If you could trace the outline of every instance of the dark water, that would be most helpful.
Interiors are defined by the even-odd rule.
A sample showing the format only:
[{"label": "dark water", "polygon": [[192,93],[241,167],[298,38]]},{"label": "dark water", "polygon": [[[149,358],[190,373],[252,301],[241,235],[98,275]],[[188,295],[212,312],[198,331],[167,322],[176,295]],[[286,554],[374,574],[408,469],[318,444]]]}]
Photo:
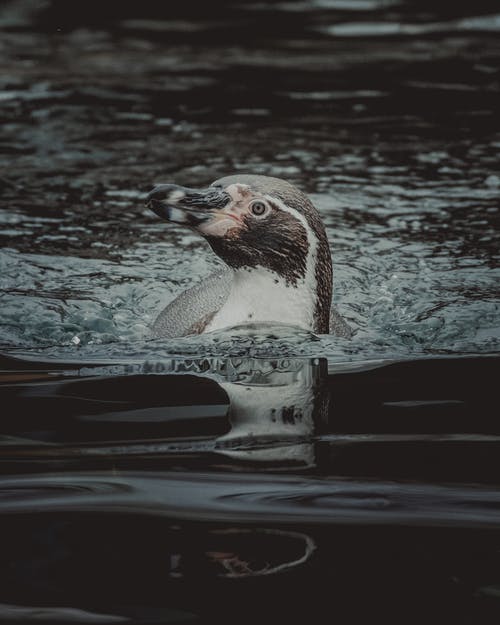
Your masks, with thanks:
[{"label": "dark water", "polygon": [[[281,2],[139,3],[14,0],[0,6],[0,187],[2,191],[0,271],[0,406],[0,622],[45,623],[334,623],[498,623],[500,619],[500,434],[497,387],[499,371],[500,5],[482,0],[462,8],[455,3],[384,0],[316,0]],[[148,329],[160,309],[219,264],[199,239],[176,226],[161,223],[143,207],[143,196],[155,183],[173,181],[195,187],[239,170],[288,178],[309,193],[324,218],[334,260],[334,301],[356,332],[351,342],[287,327],[250,327],[168,341],[150,341]]]},{"label": "dark water", "polygon": [[499,359],[483,357],[416,361],[328,374],[326,361],[315,359],[213,359],[165,361],[163,373],[136,374],[117,365],[83,366],[2,361],[1,405],[13,407],[2,418],[0,469],[2,580],[0,594],[1,621],[166,623],[292,622],[358,622],[381,617],[388,622],[496,622],[500,616],[500,509],[499,472],[500,430],[496,397]]}]

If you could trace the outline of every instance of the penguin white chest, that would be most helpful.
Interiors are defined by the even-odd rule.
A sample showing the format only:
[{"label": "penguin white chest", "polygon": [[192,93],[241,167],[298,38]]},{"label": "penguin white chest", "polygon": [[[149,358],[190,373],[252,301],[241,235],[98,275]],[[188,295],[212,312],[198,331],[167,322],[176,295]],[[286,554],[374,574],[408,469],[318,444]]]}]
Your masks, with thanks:
[{"label": "penguin white chest", "polygon": [[307,329],[312,329],[314,324],[314,310],[316,295],[313,288],[303,280],[294,285],[287,284],[285,279],[274,272],[261,268],[243,269],[234,271],[234,277],[230,293],[224,305],[215,315],[204,331],[210,331],[244,323],[267,322],[295,325]]}]

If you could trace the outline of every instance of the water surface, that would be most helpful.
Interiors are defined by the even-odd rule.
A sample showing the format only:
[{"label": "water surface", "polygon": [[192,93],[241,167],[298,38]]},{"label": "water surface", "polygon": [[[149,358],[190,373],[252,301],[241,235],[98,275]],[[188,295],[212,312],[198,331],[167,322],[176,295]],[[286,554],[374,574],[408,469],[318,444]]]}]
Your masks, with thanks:
[{"label": "water surface", "polygon": [[[325,221],[334,259],[334,301],[357,332],[351,343],[321,339],[313,353],[341,360],[443,353],[485,353],[499,350],[498,255],[499,145],[498,102],[499,16],[487,1],[464,14],[458,9],[393,2],[239,4],[217,3],[193,13],[193,6],[165,10],[148,3],[142,8],[103,12],[97,2],[70,11],[63,2],[43,4],[13,2],[2,9],[2,140],[0,156],[3,162],[2,265],[2,319],[0,343],[5,347],[69,346],[65,356],[85,345],[145,341],[156,314],[177,295],[212,271],[219,263],[203,241],[180,227],[159,222],[143,205],[144,193],[156,183],[172,181],[197,187],[238,170],[287,178],[310,194]],[[171,352],[182,353],[182,347],[171,344]]]}]

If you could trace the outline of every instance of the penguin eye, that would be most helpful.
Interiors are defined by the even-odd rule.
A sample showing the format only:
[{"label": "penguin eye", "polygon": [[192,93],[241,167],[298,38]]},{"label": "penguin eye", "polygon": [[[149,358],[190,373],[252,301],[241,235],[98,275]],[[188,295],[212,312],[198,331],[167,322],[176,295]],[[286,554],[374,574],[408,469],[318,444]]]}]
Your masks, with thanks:
[{"label": "penguin eye", "polygon": [[250,206],[251,212],[256,216],[260,216],[264,215],[267,210],[267,206],[264,202],[260,201],[254,201]]}]

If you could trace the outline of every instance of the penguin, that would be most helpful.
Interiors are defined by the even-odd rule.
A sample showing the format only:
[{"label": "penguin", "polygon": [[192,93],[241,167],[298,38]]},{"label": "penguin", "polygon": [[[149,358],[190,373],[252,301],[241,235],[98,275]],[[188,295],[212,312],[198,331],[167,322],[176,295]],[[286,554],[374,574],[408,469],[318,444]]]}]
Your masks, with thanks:
[{"label": "penguin", "polygon": [[189,227],[202,235],[227,268],[212,274],[201,283],[183,293],[161,312],[153,325],[152,334],[154,338],[170,338],[203,333],[243,324],[268,323],[290,324],[315,333],[350,338],[352,334],[350,327],[332,306],[332,261],[325,229],[319,214],[307,196],[289,182],[274,177],[238,174],[218,179],[205,189],[192,189],[172,184],[159,184],[146,196],[146,206],[164,220]]}]

